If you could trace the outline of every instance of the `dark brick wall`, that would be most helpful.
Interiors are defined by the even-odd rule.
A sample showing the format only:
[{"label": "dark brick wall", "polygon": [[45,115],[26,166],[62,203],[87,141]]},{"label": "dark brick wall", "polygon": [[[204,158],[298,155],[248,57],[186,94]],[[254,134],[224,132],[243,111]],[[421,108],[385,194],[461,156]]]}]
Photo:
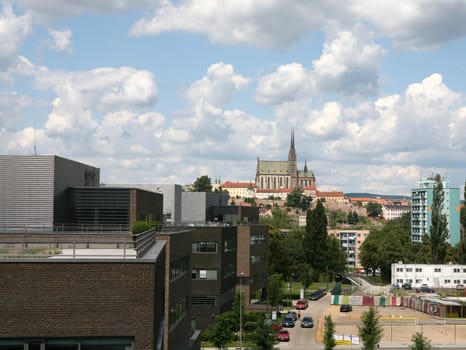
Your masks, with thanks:
[{"label": "dark brick wall", "polygon": [[155,281],[164,276],[155,276],[164,273],[163,264],[119,262],[17,262],[0,261],[0,278],[2,282],[0,289],[0,337],[33,337],[130,336],[134,337],[136,349],[153,349],[158,335],[158,325],[162,316],[163,294],[163,284]]}]

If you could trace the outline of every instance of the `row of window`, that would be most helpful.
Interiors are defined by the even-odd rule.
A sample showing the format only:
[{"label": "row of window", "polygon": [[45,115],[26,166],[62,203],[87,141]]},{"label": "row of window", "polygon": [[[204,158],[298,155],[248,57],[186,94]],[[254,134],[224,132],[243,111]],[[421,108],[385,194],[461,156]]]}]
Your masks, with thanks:
[{"label": "row of window", "polygon": [[[413,268],[408,268],[408,267],[404,269],[400,267],[397,267],[396,270],[398,272],[413,272]],[[461,270],[460,268],[453,268],[453,273],[461,273]],[[437,273],[443,272],[442,271],[442,269],[440,268],[434,268],[434,272]],[[415,272],[422,272],[422,268],[415,268]],[[464,273],[466,273],[466,268],[463,268],[462,271]]]},{"label": "row of window", "polygon": [[169,324],[171,325],[183,316],[185,312],[189,309],[188,301],[188,297],[186,296],[178,303],[170,308],[169,319]]},{"label": "row of window", "polygon": [[[413,279],[396,279],[396,282],[401,284],[405,282],[406,283],[413,283]],[[460,279],[454,279],[453,282],[454,285],[462,284],[466,284],[466,279],[464,279],[463,278],[462,283]],[[443,282],[443,284],[452,284],[452,283],[451,279],[444,279]],[[422,279],[416,279],[415,282],[416,284],[420,284],[424,282],[423,281]]]},{"label": "row of window", "polygon": [[217,270],[215,269],[192,269],[192,279],[195,280],[217,280]]},{"label": "row of window", "polygon": [[190,256],[184,256],[170,263],[170,281],[172,281],[182,275],[188,271],[190,262],[189,257]]},{"label": "row of window", "polygon": [[266,235],[252,235],[254,236],[250,236],[250,245],[254,245],[264,243],[266,239]]},{"label": "row of window", "polygon": [[112,337],[107,338],[101,337],[103,338],[48,338],[39,340],[33,339],[0,339],[0,349],[17,350],[108,350],[133,350],[133,338],[119,337],[112,338]]},{"label": "row of window", "polygon": [[[200,241],[198,242],[193,242],[192,245],[192,252],[195,253],[217,253],[218,251],[218,243],[213,241]],[[228,240],[224,241],[224,252],[236,251],[237,247],[236,244],[236,240],[232,239],[233,240]]]}]

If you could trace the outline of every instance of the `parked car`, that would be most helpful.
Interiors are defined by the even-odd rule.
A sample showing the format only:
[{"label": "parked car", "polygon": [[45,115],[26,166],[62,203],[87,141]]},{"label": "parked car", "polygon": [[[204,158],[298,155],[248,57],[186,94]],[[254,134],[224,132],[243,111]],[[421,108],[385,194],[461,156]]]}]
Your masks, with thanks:
[{"label": "parked car", "polygon": [[306,316],[301,319],[301,328],[312,328],[314,327],[313,318],[310,316]]},{"label": "parked car", "polygon": [[342,304],[340,307],[340,312],[351,312],[352,310],[352,306],[348,304]]},{"label": "parked car", "polygon": [[283,328],[281,324],[275,322],[271,324],[272,329],[277,332],[279,332]]},{"label": "parked car", "polygon": [[282,326],[285,327],[294,327],[295,325],[295,320],[291,317],[285,317],[282,323]]},{"label": "parked car", "polygon": [[276,339],[279,341],[290,341],[290,335],[288,330],[280,330],[277,335]]},{"label": "parked car", "polygon": [[456,289],[459,290],[464,290],[465,288],[463,284],[460,284],[456,286]]},{"label": "parked car", "polygon": [[311,293],[310,298],[311,301],[319,300],[321,297],[321,293],[319,291],[315,291]]},{"label": "parked car", "polygon": [[294,319],[292,320],[296,321],[298,318],[297,313],[294,311],[288,311],[286,315],[285,314],[285,318],[290,317]]},{"label": "parked car", "polygon": [[411,283],[404,283],[402,286],[403,289],[408,290],[412,290],[412,286]]},{"label": "parked car", "polygon": [[319,291],[321,295],[321,297],[325,296],[327,293],[327,289],[325,288],[320,288]]},{"label": "parked car", "polygon": [[416,289],[416,293],[435,293],[435,291],[431,288],[424,286],[422,286]]},{"label": "parked car", "polygon": [[300,310],[304,310],[308,308],[308,303],[306,299],[299,299],[296,303],[296,309]]}]

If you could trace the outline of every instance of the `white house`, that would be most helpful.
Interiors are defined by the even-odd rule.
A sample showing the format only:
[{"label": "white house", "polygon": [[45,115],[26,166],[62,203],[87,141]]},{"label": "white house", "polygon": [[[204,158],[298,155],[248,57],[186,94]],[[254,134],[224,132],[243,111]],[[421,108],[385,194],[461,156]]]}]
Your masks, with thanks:
[{"label": "white house", "polygon": [[441,264],[437,265],[429,264],[404,264],[400,262],[391,265],[391,284],[397,284],[410,283],[415,288],[422,286],[424,284],[431,288],[456,288],[457,285],[466,285],[466,265],[450,264]]}]

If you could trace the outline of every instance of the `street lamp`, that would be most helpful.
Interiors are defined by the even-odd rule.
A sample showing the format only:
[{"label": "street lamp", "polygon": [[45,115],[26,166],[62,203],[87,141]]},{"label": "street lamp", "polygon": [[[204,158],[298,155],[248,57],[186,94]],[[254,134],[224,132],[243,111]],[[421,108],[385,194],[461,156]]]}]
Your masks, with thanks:
[{"label": "street lamp", "polygon": [[243,327],[242,312],[243,304],[242,300],[243,288],[243,278],[244,274],[242,271],[240,274],[240,324],[239,335],[240,349],[242,349]]}]

